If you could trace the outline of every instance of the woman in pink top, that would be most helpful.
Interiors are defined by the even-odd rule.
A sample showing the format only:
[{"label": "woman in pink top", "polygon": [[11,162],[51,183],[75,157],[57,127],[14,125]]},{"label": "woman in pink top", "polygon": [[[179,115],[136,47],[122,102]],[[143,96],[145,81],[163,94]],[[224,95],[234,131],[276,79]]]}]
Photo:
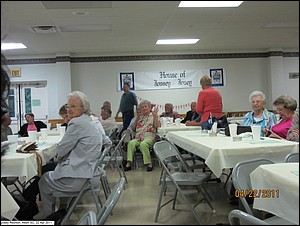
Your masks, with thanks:
[{"label": "woman in pink top", "polygon": [[280,122],[272,127],[271,130],[265,129],[264,131],[266,135],[272,138],[285,139],[286,139],[288,131],[289,130],[291,126],[294,113],[297,107],[297,101],[292,98],[288,96],[279,96],[273,103],[273,104],[276,108],[277,112],[280,114],[281,120]]},{"label": "woman in pink top", "polygon": [[28,123],[23,124],[18,132],[19,135],[23,137],[28,137],[28,131],[35,131],[39,132],[41,128],[47,128],[47,125],[41,121],[35,121],[34,118],[34,114],[32,113],[27,113],[25,114],[25,118],[27,122]]},{"label": "woman in pink top", "polygon": [[201,84],[203,90],[199,92],[196,110],[199,115],[201,115],[201,122],[200,122],[202,129],[211,129],[212,124],[208,121],[208,120],[210,116],[214,116],[218,119],[222,117],[222,97],[219,91],[213,88],[212,85],[212,79],[208,75],[204,75],[200,80],[200,86]]}]

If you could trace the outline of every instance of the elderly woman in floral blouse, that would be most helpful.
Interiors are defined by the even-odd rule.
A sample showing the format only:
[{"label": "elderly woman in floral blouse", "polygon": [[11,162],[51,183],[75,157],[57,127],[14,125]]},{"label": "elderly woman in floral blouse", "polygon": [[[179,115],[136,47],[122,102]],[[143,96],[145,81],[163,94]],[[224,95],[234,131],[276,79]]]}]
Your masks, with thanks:
[{"label": "elderly woman in floral blouse", "polygon": [[125,167],[125,171],[131,170],[131,162],[132,164],[134,154],[137,148],[139,148],[143,156],[143,160],[145,165],[147,165],[147,171],[152,171],[153,169],[150,153],[150,148],[153,146],[155,138],[157,128],[160,127],[160,122],[158,114],[158,107],[154,108],[151,112],[151,104],[148,100],[144,100],[140,102],[141,114],[137,115],[136,119],[132,125],[131,129],[136,132],[135,139],[131,140],[128,144],[127,153],[127,163]]}]

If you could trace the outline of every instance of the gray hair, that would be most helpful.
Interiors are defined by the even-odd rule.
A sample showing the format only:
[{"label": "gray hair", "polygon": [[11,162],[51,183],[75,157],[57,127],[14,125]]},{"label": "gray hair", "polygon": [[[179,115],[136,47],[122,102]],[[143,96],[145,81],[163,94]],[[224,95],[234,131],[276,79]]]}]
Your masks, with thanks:
[{"label": "gray hair", "polygon": [[252,98],[257,96],[261,97],[263,102],[264,102],[265,105],[266,103],[266,97],[264,93],[260,91],[253,91],[249,96],[249,102],[251,103],[252,102]]},{"label": "gray hair", "polygon": [[285,109],[290,109],[288,110],[295,111],[297,108],[297,101],[291,97],[289,96],[282,95],[278,97],[273,103],[274,106],[281,104],[283,105]]},{"label": "gray hair", "polygon": [[82,92],[78,91],[74,91],[69,94],[68,95],[68,99],[70,99],[72,97],[79,97],[80,101],[81,101],[81,105],[83,108],[83,114],[90,115],[91,115],[91,113],[90,104],[87,95]]},{"label": "gray hair", "polygon": [[147,100],[142,100],[139,105],[142,106],[140,105],[147,104],[151,110],[151,102]]}]

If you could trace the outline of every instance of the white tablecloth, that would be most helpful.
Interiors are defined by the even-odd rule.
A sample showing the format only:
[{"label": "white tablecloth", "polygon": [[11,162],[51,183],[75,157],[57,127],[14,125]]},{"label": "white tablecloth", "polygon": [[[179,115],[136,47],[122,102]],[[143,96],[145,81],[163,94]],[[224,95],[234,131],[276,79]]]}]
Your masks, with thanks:
[{"label": "white tablecloth", "polygon": [[161,136],[165,136],[168,132],[175,131],[181,131],[196,130],[200,130],[200,126],[186,126],[185,124],[181,123],[179,127],[174,124],[171,125],[166,127],[160,127],[158,128],[158,132],[160,135]]},{"label": "white tablecloth", "polygon": [[207,134],[202,134],[201,131],[176,131],[167,133],[166,137],[172,142],[182,148],[192,153],[205,159],[207,165],[217,177],[220,177],[223,169],[233,168],[240,161],[258,158],[266,158],[276,162],[282,162],[287,154],[293,152],[298,152],[300,143],[283,140],[268,138],[258,141],[253,141],[252,138],[243,138],[243,141],[237,142],[233,142],[231,137],[226,137],[228,136],[218,134],[218,137],[211,137]]},{"label": "white tablecloth", "polygon": [[299,163],[280,163],[274,164],[262,165],[256,168],[250,175],[251,180],[252,188],[258,191],[264,189],[269,189],[270,191],[274,191],[274,196],[271,192],[270,198],[255,198],[254,201],[253,208],[254,208],[266,211],[278,216],[291,222],[299,225]]},{"label": "white tablecloth", "polygon": [[20,209],[18,205],[12,197],[11,195],[3,184],[1,182],[1,216],[2,216],[10,220],[12,220],[15,216],[19,209]]},{"label": "white tablecloth", "polygon": [[[14,150],[10,150],[5,153],[5,155],[1,157],[1,177],[25,177],[26,181],[30,179],[36,175],[38,167],[36,158],[35,154],[18,153]],[[61,137],[59,136],[48,136],[48,139],[44,141],[39,139],[38,143],[38,147],[37,152],[41,155],[42,159],[42,165],[44,165],[51,159],[56,156],[56,144],[60,141]]]}]

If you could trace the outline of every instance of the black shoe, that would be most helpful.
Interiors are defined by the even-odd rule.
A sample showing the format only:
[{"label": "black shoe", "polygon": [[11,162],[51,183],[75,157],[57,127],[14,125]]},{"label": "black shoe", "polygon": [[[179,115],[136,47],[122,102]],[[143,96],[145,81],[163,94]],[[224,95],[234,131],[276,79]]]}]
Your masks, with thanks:
[{"label": "black shoe", "polygon": [[56,222],[56,223],[60,221],[67,213],[67,210],[65,209],[60,209],[55,212],[47,216],[45,220],[51,220]]},{"label": "black shoe", "polygon": [[239,205],[239,200],[233,200],[229,202],[231,205]]},{"label": "black shoe", "polygon": [[150,167],[149,165],[147,168],[147,172],[149,172],[153,170],[153,166]]},{"label": "black shoe", "polygon": [[129,167],[125,166],[124,169],[124,171],[128,171],[132,169],[132,167],[130,165]]}]

